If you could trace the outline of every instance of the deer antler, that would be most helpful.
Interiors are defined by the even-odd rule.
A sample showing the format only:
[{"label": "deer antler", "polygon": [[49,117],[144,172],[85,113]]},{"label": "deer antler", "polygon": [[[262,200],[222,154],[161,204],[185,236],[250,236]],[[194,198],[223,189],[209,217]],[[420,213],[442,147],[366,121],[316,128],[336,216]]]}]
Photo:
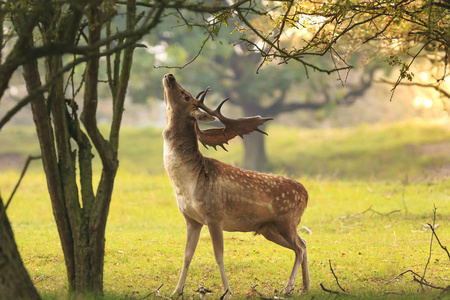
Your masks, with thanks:
[{"label": "deer antler", "polygon": [[207,148],[207,145],[212,147],[217,150],[215,146],[221,146],[226,152],[227,150],[223,145],[229,143],[227,142],[237,136],[243,137],[244,134],[248,134],[254,131],[257,131],[266,135],[268,134],[257,127],[274,118],[262,118],[261,116],[257,116],[234,119],[226,118],[220,111],[223,105],[229,98],[222,101],[215,110],[212,110],[204,104],[205,95],[211,90],[209,87],[198,94],[196,98],[201,97],[198,101],[197,106],[209,114],[218,118],[225,126],[224,128],[218,128],[202,130],[196,124],[197,136],[200,142]]}]

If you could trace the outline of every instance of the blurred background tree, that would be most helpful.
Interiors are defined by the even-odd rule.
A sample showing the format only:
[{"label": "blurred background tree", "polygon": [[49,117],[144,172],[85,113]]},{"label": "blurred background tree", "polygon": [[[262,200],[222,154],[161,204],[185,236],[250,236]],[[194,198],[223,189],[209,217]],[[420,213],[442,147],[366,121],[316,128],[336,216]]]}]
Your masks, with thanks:
[{"label": "blurred background tree", "polygon": [[[230,101],[239,111],[229,109],[228,113],[242,116],[259,115],[275,117],[285,113],[291,113],[297,110],[323,112],[328,115],[339,105],[350,105],[363,96],[365,91],[372,86],[375,72],[384,66],[380,63],[373,63],[360,71],[353,81],[345,83],[338,81],[339,76],[329,76],[321,79],[307,80],[311,75],[294,63],[279,64],[275,62],[267,63],[261,70],[257,68],[263,60],[260,54],[253,51],[249,51],[244,43],[239,42],[239,35],[235,34],[237,19],[227,20],[230,25],[213,36],[193,26],[188,35],[184,27],[174,25],[181,20],[167,18],[156,30],[157,34],[148,38],[146,42],[148,52],[152,53],[153,60],[148,58],[148,53],[141,52],[136,58],[140,61],[134,69],[136,78],[155,76],[159,78],[166,72],[177,72],[180,82],[193,93],[202,90],[207,86],[211,86],[213,91],[212,100],[217,102],[220,98],[230,97]],[[241,165],[247,169],[262,170],[271,170],[266,154],[263,135],[248,135],[243,141],[245,150]],[[136,102],[147,102],[149,94],[155,96],[150,90],[159,89],[159,86],[152,86],[141,80],[132,80],[129,96]],[[315,60],[314,65],[321,69],[334,68],[327,61]],[[151,64],[156,68],[152,75],[147,73]],[[357,59],[363,59],[365,55],[360,55]],[[189,63],[195,57],[195,63]],[[156,36],[157,40],[150,39]]]},{"label": "blurred background tree", "polygon": [[[303,110],[313,111],[318,118],[323,118],[333,113],[340,105],[349,106],[364,95],[376,83],[389,83],[394,90],[401,84],[432,88],[440,93],[442,102],[445,110],[448,93],[444,84],[448,59],[448,6],[445,1],[338,1],[324,2],[294,1],[267,2],[263,9],[256,4],[257,18],[247,16],[244,20],[242,13],[216,15],[224,28],[212,34],[199,29],[192,15],[187,14],[182,18],[167,18],[157,29],[158,43],[149,50],[155,57],[154,61],[147,60],[141,65],[143,72],[152,62],[158,69],[154,74],[162,75],[168,68],[172,72],[181,69],[177,75],[185,86],[193,92],[210,85],[220,97],[231,97],[230,102],[240,108],[240,115],[260,115],[276,117],[281,114]],[[271,170],[266,156],[263,136],[251,135],[244,140],[245,153],[241,164],[247,169]],[[414,81],[413,63],[423,66],[423,58],[431,62],[431,81]],[[137,88],[133,101],[140,101],[150,94],[145,84]],[[396,80],[381,78],[390,75],[394,69],[400,72]],[[185,28],[180,24],[188,24],[190,35],[186,34]],[[303,123],[295,122],[299,125],[307,126],[308,118]],[[327,73],[332,76],[324,76],[316,73]],[[195,57],[197,64],[189,63]],[[155,45],[155,39],[147,44]]]}]

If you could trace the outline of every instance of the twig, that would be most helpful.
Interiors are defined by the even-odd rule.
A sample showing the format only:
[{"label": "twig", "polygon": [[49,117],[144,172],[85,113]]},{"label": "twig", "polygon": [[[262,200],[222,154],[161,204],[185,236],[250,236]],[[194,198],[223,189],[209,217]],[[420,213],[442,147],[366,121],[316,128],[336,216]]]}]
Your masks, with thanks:
[{"label": "twig", "polygon": [[[429,83],[411,82],[401,82],[397,85],[412,86],[417,86],[427,88],[432,88],[436,90],[438,92],[444,95],[445,97],[450,98],[450,93],[441,88],[439,82],[435,83]],[[397,83],[389,81],[385,79],[375,80],[376,83],[383,83],[395,85]]]},{"label": "twig", "polygon": [[[424,268],[423,276],[421,276],[421,281],[420,283],[423,290],[423,287],[422,282],[424,281],[427,269],[429,264],[431,260],[432,250],[433,241],[434,237],[433,233],[431,234],[430,247],[429,254],[427,262]],[[434,211],[433,209],[434,214],[433,219],[433,225],[430,227],[434,228],[436,219],[436,212],[437,208],[434,204]]]},{"label": "twig", "polygon": [[321,288],[326,292],[338,295],[342,295],[353,296],[351,295],[345,291],[339,283],[338,279],[333,269],[331,264],[331,260],[329,260],[329,263],[330,269],[335,279],[338,286],[342,292],[338,291],[331,290],[326,288],[325,287],[321,282],[320,284]]},{"label": "twig", "polygon": [[[398,278],[406,274],[407,273],[411,273],[421,278],[422,278],[422,276],[415,272],[409,269],[410,270],[407,270],[399,274],[385,284],[388,284],[392,282]],[[424,281],[426,282],[425,278]]]},{"label": "twig", "polygon": [[303,228],[308,234],[312,234],[312,230],[305,226],[302,226],[302,230]]},{"label": "twig", "polygon": [[139,299],[144,299],[149,297],[154,294],[155,294],[155,296],[165,299],[171,299],[171,298],[161,295],[160,292],[161,287],[165,284],[163,283],[161,283],[161,284],[156,290],[141,298]]},{"label": "twig", "polygon": [[41,278],[38,277],[34,279],[37,279],[33,282],[34,284],[35,285],[50,278],[52,278],[52,276],[48,276],[50,275],[46,276],[42,276]]},{"label": "twig", "polygon": [[164,296],[160,294],[160,288],[165,284],[163,283],[156,289],[155,293],[156,291],[156,296],[164,299],[171,299],[171,298]]},{"label": "twig", "polygon": [[421,276],[419,281],[419,279],[415,278],[417,277],[415,275],[413,278],[413,281],[415,281],[421,284],[422,285],[424,285],[435,289],[446,290],[446,288],[437,286],[435,286],[432,284],[425,281],[424,280]]},{"label": "twig", "polygon": [[206,289],[202,286],[201,286],[196,290],[194,291],[198,293],[199,293],[202,300],[204,300],[207,298],[204,296],[208,293],[212,293],[212,291],[208,289]]},{"label": "twig", "polygon": [[41,159],[41,156],[33,156],[29,155],[25,163],[18,181],[15,186],[3,210],[0,214],[0,223],[5,213],[6,215],[6,211],[12,200],[24,176],[31,161],[34,160]]},{"label": "twig", "polygon": [[372,208],[372,204],[370,207],[362,212],[346,216],[341,216],[340,219],[344,219],[356,217],[360,216],[370,211],[383,217],[388,216],[394,213],[398,213],[402,211],[400,210],[393,210],[387,213],[382,213],[377,211],[373,209]]},{"label": "twig", "polygon": [[435,236],[441,248],[445,250],[450,259],[449,253],[446,247],[442,245],[435,231],[436,226],[435,221],[436,223],[436,217],[437,207],[434,205],[433,225],[427,224],[430,228],[432,232],[430,243],[430,249],[428,259],[426,264],[424,268],[423,274],[422,276],[411,270],[408,270],[401,273],[385,284],[390,283],[399,277],[407,273],[413,273],[413,281],[418,282],[423,290],[425,286],[436,289],[442,290],[442,293],[435,299],[440,299],[443,295],[450,291],[450,285],[446,287],[442,287],[436,286],[426,281],[425,277],[427,269],[431,259],[432,251],[432,243]]},{"label": "twig", "polygon": [[446,252],[449,259],[450,261],[450,254],[446,246],[443,246],[441,242],[440,241],[440,240],[435,231],[435,226],[430,225],[432,224],[427,223],[427,224],[430,228],[431,229],[433,234],[441,248]]},{"label": "twig", "polygon": [[326,292],[338,295],[344,294],[338,291],[334,291],[326,288],[325,287],[321,282],[320,284],[321,288]]},{"label": "twig", "polygon": [[334,277],[339,288],[345,293],[347,293],[342,287],[339,283],[338,278],[335,273],[332,267],[331,260],[329,260],[329,263],[330,269]]},{"label": "twig", "polygon": [[259,295],[260,299],[265,300],[274,300],[276,299],[281,300],[279,299],[284,300],[284,298],[276,296],[272,297],[267,297],[262,294],[257,290],[256,291],[256,287],[259,285],[256,285],[251,287],[252,291],[253,291]]}]

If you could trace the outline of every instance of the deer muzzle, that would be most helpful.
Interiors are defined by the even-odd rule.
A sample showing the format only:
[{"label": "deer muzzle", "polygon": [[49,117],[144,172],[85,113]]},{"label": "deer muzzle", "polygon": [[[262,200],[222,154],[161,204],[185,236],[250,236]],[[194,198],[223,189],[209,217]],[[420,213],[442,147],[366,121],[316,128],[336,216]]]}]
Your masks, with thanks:
[{"label": "deer muzzle", "polygon": [[167,88],[171,88],[176,81],[175,77],[174,76],[174,75],[169,73],[169,74],[164,75],[163,81],[163,85]]}]

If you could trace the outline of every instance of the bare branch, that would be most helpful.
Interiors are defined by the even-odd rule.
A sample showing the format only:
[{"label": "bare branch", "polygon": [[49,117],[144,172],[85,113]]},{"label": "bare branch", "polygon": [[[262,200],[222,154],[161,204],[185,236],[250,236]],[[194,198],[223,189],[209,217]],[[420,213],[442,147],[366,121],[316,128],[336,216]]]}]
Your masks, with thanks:
[{"label": "bare branch", "polygon": [[160,298],[167,299],[171,299],[168,297],[164,296],[160,294],[160,290],[164,284],[165,283],[161,283],[161,284],[156,290],[141,298],[139,299],[144,299],[148,298],[152,295],[154,295]]},{"label": "bare branch", "polygon": [[419,276],[420,280],[416,277],[414,275],[413,280],[414,281],[420,283],[421,286],[424,285],[428,287],[434,288],[435,289],[446,290],[446,288],[433,285],[433,284],[425,282],[422,277]]},{"label": "bare branch", "polygon": [[435,238],[436,236],[436,239],[438,242],[441,248],[446,252],[449,259],[450,261],[450,254],[446,246],[443,246],[440,241],[435,231],[436,226],[435,223],[436,218],[437,208],[438,207],[434,206],[433,215],[433,225],[432,225],[428,223],[426,224],[431,228],[432,232],[432,239],[434,235]]},{"label": "bare branch", "polygon": [[[421,276],[417,273],[411,270],[407,270],[397,275],[389,281],[385,283],[388,284],[390,284],[391,283],[398,278],[408,273],[411,273],[421,278],[423,277]],[[426,280],[423,281],[426,282]]]},{"label": "bare branch", "polygon": [[265,296],[257,290],[256,291],[256,287],[259,285],[256,285],[251,287],[252,291],[254,291],[259,296],[261,300],[275,300],[273,299],[283,300],[284,298],[276,296],[272,297],[267,297]]},{"label": "bare branch", "polygon": [[[207,5],[202,2],[195,3],[187,1],[181,0],[175,1],[156,1],[168,8],[175,9],[183,9],[195,12],[209,13],[211,14],[220,12],[226,10],[231,10],[236,9],[246,3],[251,2],[251,0],[240,0],[230,5]],[[159,6],[155,2],[151,3],[143,2],[136,2],[136,5],[142,7],[153,8]],[[128,3],[125,1],[116,1],[117,4],[125,5]]]},{"label": "bare branch", "polygon": [[206,289],[202,286],[201,286],[196,290],[194,291],[198,293],[199,293],[202,300],[204,300],[207,298],[204,296],[208,293],[212,293],[212,291],[208,289]]},{"label": "bare branch", "polygon": [[427,224],[430,228],[431,229],[433,234],[441,248],[446,252],[449,259],[450,261],[450,254],[446,246],[442,245],[441,241],[440,240],[435,231],[434,226],[428,223]]},{"label": "bare branch", "polygon": [[332,290],[325,288],[325,287],[321,282],[320,285],[323,291],[324,290],[326,292],[338,295],[344,294],[341,292]]},{"label": "bare branch", "polygon": [[341,216],[340,219],[345,219],[349,218],[358,217],[363,215],[368,212],[372,212],[373,214],[377,214],[383,217],[386,216],[388,216],[392,214],[401,212],[401,210],[393,210],[389,212],[385,213],[382,213],[372,209],[372,204],[370,207],[362,212],[350,215],[345,216]]},{"label": "bare branch", "polygon": [[213,32],[211,31],[210,31],[207,37],[202,43],[199,50],[195,56],[190,60],[183,65],[181,66],[158,66],[154,65],[154,68],[167,68],[169,69],[173,68],[180,69],[184,69],[184,68],[192,63],[199,57],[205,46],[212,36]]},{"label": "bare branch", "polygon": [[33,156],[29,155],[25,163],[18,181],[15,186],[3,209],[0,214],[0,222],[1,222],[4,215],[6,215],[6,211],[12,200],[16,192],[19,187],[22,180],[25,175],[26,172],[31,161],[34,160],[41,159],[41,156]]},{"label": "bare branch", "polygon": [[[425,279],[426,272],[431,259],[434,234],[432,232],[430,243],[429,255],[426,263],[424,268],[423,275],[419,278],[421,279],[420,281],[422,289],[423,289],[422,283]],[[434,211],[433,223],[432,228],[436,227],[435,226],[436,215],[436,211],[437,209],[435,205],[433,213]]]},{"label": "bare branch", "polygon": [[339,288],[345,293],[347,293],[342,287],[339,283],[338,277],[336,275],[332,267],[331,260],[329,260],[329,263],[330,269],[334,277]]},{"label": "bare branch", "polygon": [[429,41],[423,45],[419,51],[415,54],[411,60],[408,65],[404,65],[396,82],[395,82],[394,86],[391,90],[391,95],[390,100],[391,102],[395,92],[395,91],[398,85],[402,82],[405,77],[407,77],[407,71],[408,71],[415,60],[419,55],[431,41]]},{"label": "bare branch", "polygon": [[271,53],[259,47],[253,42],[245,38],[241,38],[241,40],[246,42],[256,47],[256,48],[262,55],[263,59],[258,68],[257,72],[268,59],[269,57],[278,58],[276,57],[282,58],[284,62],[286,62],[291,59],[293,59],[301,63],[306,67],[309,67],[315,70],[329,74],[338,71],[343,70],[347,70],[353,68],[352,66],[341,67],[332,69],[325,69],[313,64],[306,61],[302,59],[303,55],[318,55],[322,56],[327,52],[308,53],[302,52],[301,54],[296,51],[293,53],[288,52],[286,49],[282,48],[277,45],[262,33],[250,23],[240,11],[237,11],[238,16],[251,31],[267,45],[269,45],[269,50],[273,48],[277,51],[277,53],[273,52]]},{"label": "bare branch", "polygon": [[[445,96],[446,97],[450,99],[450,92],[448,92],[442,88],[441,88],[439,83],[428,83],[410,82],[400,82],[399,85],[411,86],[415,86],[427,88],[432,88],[434,89]],[[384,83],[395,85],[397,83],[395,82],[389,81],[385,79],[380,79],[375,82]]]},{"label": "bare branch", "polygon": [[[20,101],[4,115],[0,122],[0,130],[16,113],[33,100],[36,96],[46,92],[53,83],[53,81],[64,73],[70,71],[75,66],[89,61],[94,58],[106,56],[116,53],[130,46],[135,44],[137,40],[154,27],[156,27],[164,7],[160,7],[156,14],[157,18],[145,26],[143,26],[139,29],[134,31],[125,31],[112,36],[97,43],[98,47],[106,44],[119,38],[129,36],[130,39],[114,47],[101,52],[86,52],[83,56],[76,58],[56,72],[54,76],[43,85],[33,91]],[[45,48],[41,46],[42,55],[47,55],[70,53],[75,53],[68,50],[73,48],[64,48],[60,48],[61,53],[59,51],[55,51],[46,53],[43,49]],[[63,49],[65,49],[69,52],[64,52]],[[83,50],[83,47],[79,48]],[[0,71],[2,70],[0,66]],[[37,58],[42,57],[38,56]]]}]

